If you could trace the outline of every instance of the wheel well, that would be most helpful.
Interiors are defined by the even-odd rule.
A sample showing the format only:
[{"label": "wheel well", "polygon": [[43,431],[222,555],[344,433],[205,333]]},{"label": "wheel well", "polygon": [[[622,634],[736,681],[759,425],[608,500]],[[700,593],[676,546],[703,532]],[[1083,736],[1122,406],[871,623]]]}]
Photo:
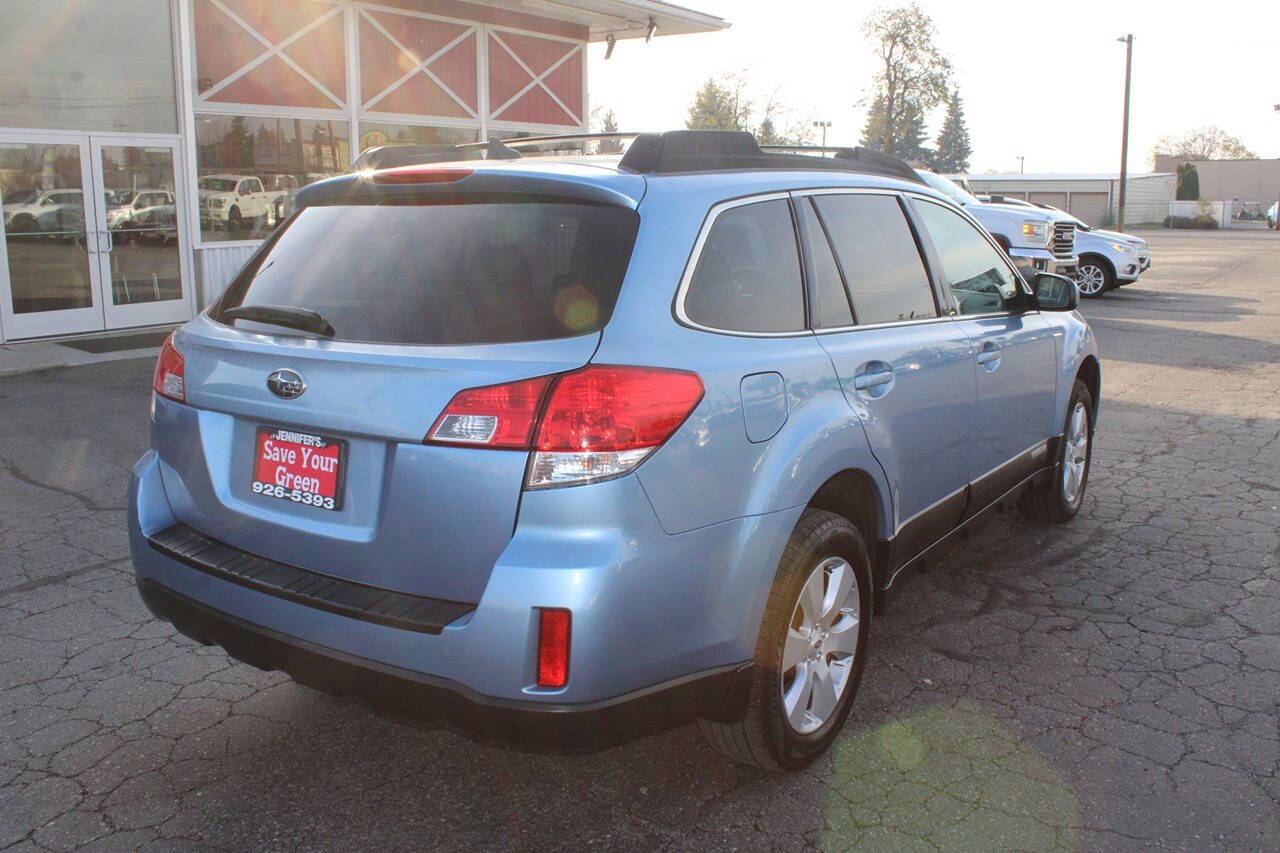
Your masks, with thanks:
[{"label": "wheel well", "polygon": [[1095,421],[1100,399],[1100,367],[1097,359],[1092,356],[1086,356],[1077,373],[1076,378],[1084,382],[1088,388],[1093,401]]},{"label": "wheel well", "polygon": [[861,532],[869,550],[873,552],[879,539],[879,504],[875,485],[867,473],[854,469],[846,469],[827,480],[808,502],[809,507],[829,511],[849,519]]},{"label": "wheel well", "polygon": [[1106,267],[1110,269],[1113,276],[1115,275],[1115,267],[1108,258],[1103,255],[1095,253],[1087,252],[1079,256],[1080,263],[1083,263],[1086,258],[1095,259],[1102,262]]}]

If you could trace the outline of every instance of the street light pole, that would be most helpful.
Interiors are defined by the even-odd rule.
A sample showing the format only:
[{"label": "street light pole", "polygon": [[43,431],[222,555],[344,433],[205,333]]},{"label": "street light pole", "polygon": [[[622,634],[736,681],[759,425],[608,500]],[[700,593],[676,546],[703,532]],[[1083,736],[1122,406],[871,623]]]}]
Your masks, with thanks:
[{"label": "street light pole", "polygon": [[812,121],[812,126],[821,128],[822,132],[822,147],[826,148],[826,141],[827,129],[832,126],[832,121]]},{"label": "street light pole", "polygon": [[1022,155],[1017,155],[1017,159],[1019,159],[1020,163],[1019,174],[1025,174],[1025,157]]},{"label": "street light pole", "polygon": [[1117,230],[1123,231],[1124,225],[1125,206],[1127,185],[1127,159],[1129,127],[1131,70],[1134,35],[1130,33],[1116,40],[1126,44],[1126,63],[1123,118],[1122,139],[1122,149],[1117,219]]}]

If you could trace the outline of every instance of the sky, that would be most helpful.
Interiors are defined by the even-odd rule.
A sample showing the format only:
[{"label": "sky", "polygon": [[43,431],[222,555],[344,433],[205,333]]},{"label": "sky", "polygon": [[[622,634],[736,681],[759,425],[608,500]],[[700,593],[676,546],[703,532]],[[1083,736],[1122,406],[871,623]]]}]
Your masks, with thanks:
[{"label": "sky", "polygon": [[[1262,158],[1280,155],[1280,26],[1280,1],[1232,0],[1203,4],[1117,0],[1079,0],[1069,3],[920,1],[919,5],[935,22],[938,46],[952,62],[972,141],[971,172],[1016,172],[1024,155],[1026,172],[1118,172],[1121,155],[1125,46],[1115,40],[1127,33],[1135,34],[1131,102],[1129,170],[1151,172],[1151,152],[1157,138],[1213,123],[1241,139]],[[604,61],[604,44],[590,46],[589,86],[591,107],[615,110],[622,130],[662,130],[682,127],[695,92],[709,76],[725,72],[745,72],[755,101],[764,102],[776,91],[796,121],[829,120],[828,144],[857,144],[865,121],[865,99],[876,66],[871,46],[861,34],[861,22],[877,7],[895,4],[822,0],[676,0],[681,5],[726,18],[733,26],[721,32],[618,42],[612,58]],[[935,135],[944,114],[939,110],[929,118],[930,141]]]}]

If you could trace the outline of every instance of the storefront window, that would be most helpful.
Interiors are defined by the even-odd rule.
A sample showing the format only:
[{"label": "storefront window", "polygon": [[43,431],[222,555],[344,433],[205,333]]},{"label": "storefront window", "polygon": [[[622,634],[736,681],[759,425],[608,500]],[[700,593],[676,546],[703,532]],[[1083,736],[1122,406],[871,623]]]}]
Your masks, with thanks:
[{"label": "storefront window", "polygon": [[294,198],[299,188],[311,182],[349,171],[351,156],[347,121],[247,116],[196,115],[196,137],[201,237],[204,242],[262,239],[292,213]]},{"label": "storefront window", "polygon": [[62,0],[55,2],[24,0],[0,0],[0,126],[89,131],[176,133],[178,126],[169,0]]},{"label": "storefront window", "polygon": [[479,141],[479,128],[465,128],[430,126],[423,126],[389,123],[378,123],[361,120],[359,126],[361,151],[376,147],[388,145],[428,144],[455,145]]}]

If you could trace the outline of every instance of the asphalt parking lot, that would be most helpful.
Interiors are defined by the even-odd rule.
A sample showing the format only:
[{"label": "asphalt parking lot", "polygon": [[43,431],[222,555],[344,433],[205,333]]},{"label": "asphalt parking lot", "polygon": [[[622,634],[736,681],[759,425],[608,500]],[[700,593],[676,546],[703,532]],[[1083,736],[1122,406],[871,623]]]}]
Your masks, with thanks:
[{"label": "asphalt parking lot", "polygon": [[853,715],[832,755],[795,776],[768,775],[724,762],[688,727],[585,757],[533,754],[471,740],[455,732],[378,715],[356,701],[326,697],[187,641],[150,617],[134,591],[122,514],[128,469],[145,448],[150,361],[125,361],[0,379],[0,848],[200,849],[551,848],[1091,849],[1280,849],[1280,235],[1254,231],[1193,234],[1150,233],[1155,266],[1140,282],[1084,306],[1103,348],[1103,397],[1090,486],[1081,515],[1067,528],[1046,528],[1004,515],[915,582],[873,628],[869,666]]}]

